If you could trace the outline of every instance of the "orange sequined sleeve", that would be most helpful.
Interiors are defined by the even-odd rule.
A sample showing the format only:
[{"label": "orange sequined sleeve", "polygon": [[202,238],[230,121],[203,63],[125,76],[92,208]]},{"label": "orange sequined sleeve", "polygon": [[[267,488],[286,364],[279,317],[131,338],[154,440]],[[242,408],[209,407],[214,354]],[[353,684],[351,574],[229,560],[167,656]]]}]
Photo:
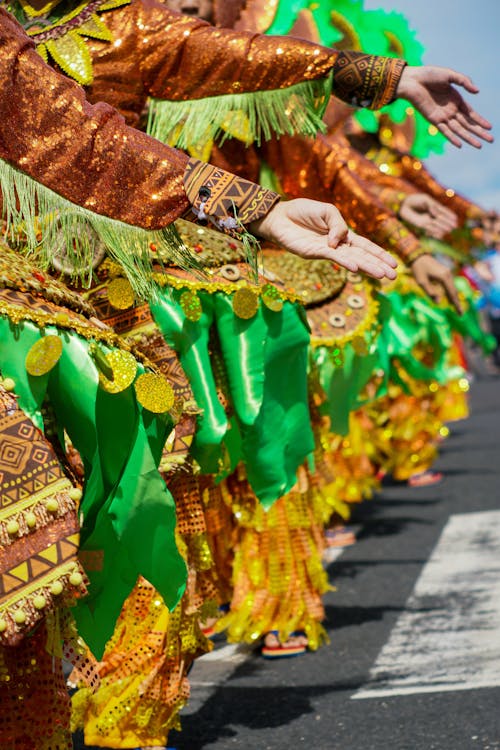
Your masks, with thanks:
[{"label": "orange sequined sleeve", "polygon": [[410,264],[425,252],[418,239],[398,218],[395,210],[377,196],[374,186],[373,178],[378,171],[377,167],[351,147],[348,141],[341,133],[317,137],[314,148],[319,167],[323,172],[323,180],[330,188],[334,203],[355,231],[370,238],[395,254],[405,263]]},{"label": "orange sequined sleeve", "polygon": [[[284,193],[290,198],[304,197],[331,202],[337,207],[346,221],[356,232],[368,237],[396,255],[408,265],[426,252],[418,239],[397,217],[394,213],[372,194],[370,183],[364,180],[357,168],[362,159],[341,134],[327,136],[320,135],[313,141],[299,137],[284,137],[262,145],[261,151],[277,177]],[[368,161],[367,174],[376,167]]]},{"label": "orange sequined sleeve", "polygon": [[120,10],[123,28],[128,15],[135,14],[137,27],[140,32],[139,53],[143,79],[149,94],[158,99],[185,100],[216,96],[286,88],[299,83],[324,77],[333,71],[333,92],[353,105],[380,107],[392,100],[405,62],[396,59],[348,52],[338,52],[307,41],[283,37],[276,37],[213,28],[204,22],[169,11],[158,0],[133,0],[131,4]]},{"label": "orange sequined sleeve", "polygon": [[399,164],[401,171],[401,176],[410,182],[416,189],[429,194],[437,200],[452,210],[459,218],[460,223],[464,223],[469,219],[481,219],[484,215],[484,211],[480,208],[468,200],[451,189],[447,189],[441,184],[430,174],[421,161],[409,155],[405,155],[400,158]]},{"label": "orange sequined sleeve", "polygon": [[[238,207],[249,222],[262,217],[278,198],[273,193],[221,171],[214,177],[215,169],[189,159],[186,155],[166,146],[142,133],[125,125],[123,118],[110,106],[101,102],[91,105],[86,99],[83,89],[45,64],[35,50],[32,42],[13,18],[0,7],[0,158],[70,201],[97,213],[146,229],[156,229],[167,225],[200,202],[198,174],[202,174],[205,181],[212,180],[213,198],[209,207],[219,219],[227,219],[227,207],[238,194],[240,201]],[[214,186],[222,179],[227,196]]]}]

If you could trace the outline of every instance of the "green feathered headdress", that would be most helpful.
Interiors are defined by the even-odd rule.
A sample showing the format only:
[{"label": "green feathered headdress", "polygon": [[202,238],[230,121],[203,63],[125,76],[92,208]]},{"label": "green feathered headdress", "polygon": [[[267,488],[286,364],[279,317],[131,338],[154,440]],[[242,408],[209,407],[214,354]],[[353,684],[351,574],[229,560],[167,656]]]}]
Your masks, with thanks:
[{"label": "green feathered headdress", "polygon": [[[381,10],[368,11],[363,8],[363,0],[319,0],[315,3],[308,0],[281,0],[273,22],[267,31],[268,34],[289,34],[302,13],[313,19],[321,44],[342,49],[362,50],[374,54],[404,58],[411,65],[421,65],[424,49],[405,17],[400,13]],[[398,100],[377,112],[365,109],[358,111],[355,116],[359,124],[368,132],[378,132],[381,123],[388,118],[397,125],[405,125],[405,131],[414,133],[410,152],[419,158],[424,158],[432,151],[439,153],[443,151],[445,138],[406,101]],[[390,130],[384,125],[386,136]]]}]

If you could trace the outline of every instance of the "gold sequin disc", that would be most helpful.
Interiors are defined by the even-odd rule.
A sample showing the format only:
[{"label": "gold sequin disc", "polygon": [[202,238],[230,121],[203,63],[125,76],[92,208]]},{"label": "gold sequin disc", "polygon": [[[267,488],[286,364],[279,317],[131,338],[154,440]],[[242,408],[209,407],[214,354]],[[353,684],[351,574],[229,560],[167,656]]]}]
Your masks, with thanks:
[{"label": "gold sequin disc", "polygon": [[280,312],[283,308],[283,300],[280,295],[276,287],[271,284],[265,284],[262,288],[262,301],[266,307],[275,312]]},{"label": "gold sequin disc", "polygon": [[168,411],[173,407],[175,399],[174,391],[164,376],[158,375],[154,373],[143,373],[137,380],[135,384],[136,395],[139,403],[146,409],[154,413],[163,413]]},{"label": "gold sequin disc", "polygon": [[26,355],[25,366],[28,373],[33,376],[41,376],[49,372],[57,363],[61,356],[63,347],[61,337],[53,335],[48,335],[41,338],[34,344]]},{"label": "gold sequin disc", "polygon": [[236,291],[233,297],[233,310],[236,316],[242,319],[250,319],[255,315],[258,309],[258,297],[251,289],[245,288],[241,288]]},{"label": "gold sequin disc", "polygon": [[355,353],[361,356],[366,356],[368,353],[368,348],[367,344],[365,340],[362,336],[357,336],[352,341],[352,345]]},{"label": "gold sequin disc", "polygon": [[135,378],[137,370],[137,363],[133,355],[129,352],[118,350],[113,350],[105,355],[105,358],[113,372],[114,380],[108,379],[101,371],[99,374],[99,383],[102,388],[108,392],[114,394],[122,392],[132,384]]},{"label": "gold sequin disc", "polygon": [[199,297],[195,292],[190,291],[186,291],[181,294],[180,303],[182,309],[187,319],[193,322],[197,322],[201,318],[203,310]]},{"label": "gold sequin disc", "polygon": [[129,281],[125,278],[119,277],[110,282],[107,289],[107,293],[109,302],[115,309],[124,310],[131,308],[134,304],[135,300],[135,294]]}]

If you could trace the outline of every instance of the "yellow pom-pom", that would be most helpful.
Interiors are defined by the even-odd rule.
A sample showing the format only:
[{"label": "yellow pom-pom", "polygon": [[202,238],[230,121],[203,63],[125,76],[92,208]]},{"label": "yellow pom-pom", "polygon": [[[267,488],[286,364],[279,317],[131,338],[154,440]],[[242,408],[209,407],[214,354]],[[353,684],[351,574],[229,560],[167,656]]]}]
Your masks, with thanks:
[{"label": "yellow pom-pom", "polygon": [[4,388],[7,392],[11,392],[14,390],[15,386],[15,381],[11,378],[8,377],[3,380],[2,384]]},{"label": "yellow pom-pom", "polygon": [[20,610],[16,610],[13,616],[14,621],[16,624],[21,625],[25,623],[26,621],[26,614],[23,610],[19,609]]},{"label": "yellow pom-pom", "polygon": [[58,596],[62,593],[63,589],[63,585],[60,581],[56,581],[50,586],[50,591],[53,596]]},{"label": "yellow pom-pom", "polygon": [[25,520],[27,525],[29,529],[31,529],[35,528],[37,524],[37,520],[35,515],[34,513],[30,511],[25,514]]},{"label": "yellow pom-pom", "polygon": [[69,580],[70,584],[73,586],[79,586],[83,583],[83,577],[79,572],[75,572],[70,575]]},{"label": "yellow pom-pom", "polygon": [[53,513],[58,511],[59,509],[59,505],[58,501],[54,498],[49,498],[45,503],[46,510],[49,512]]},{"label": "yellow pom-pom", "polygon": [[69,494],[70,499],[76,502],[80,501],[82,497],[82,490],[79,488],[75,487],[70,489],[68,494]]},{"label": "yellow pom-pom", "polygon": [[7,523],[6,529],[7,528],[8,535],[14,536],[18,534],[19,530],[19,525],[17,521],[13,520],[12,520]]},{"label": "yellow pom-pom", "polygon": [[4,633],[7,628],[7,622],[5,619],[1,618],[0,621],[0,633]]},{"label": "yellow pom-pom", "polygon": [[33,602],[33,606],[34,606],[36,610],[42,610],[46,606],[47,602],[45,597],[41,595],[38,595],[34,597]]}]

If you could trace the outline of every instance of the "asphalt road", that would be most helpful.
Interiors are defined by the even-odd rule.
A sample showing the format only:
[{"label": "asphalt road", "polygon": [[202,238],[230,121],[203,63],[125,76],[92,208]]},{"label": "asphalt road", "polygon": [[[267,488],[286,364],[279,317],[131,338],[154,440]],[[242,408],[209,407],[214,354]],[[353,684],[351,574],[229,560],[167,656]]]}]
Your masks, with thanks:
[{"label": "asphalt road", "polygon": [[[500,747],[500,672],[490,654],[482,651],[482,640],[473,639],[465,654],[456,652],[465,676],[463,686],[422,692],[418,686],[411,694],[398,694],[397,687],[384,697],[353,698],[370,685],[370,674],[387,642],[403,643],[402,660],[393,669],[411,673],[414,660],[428,655],[419,653],[418,636],[431,637],[431,662],[440,662],[440,650],[451,652],[453,634],[433,626],[431,618],[425,633],[406,633],[415,653],[405,661],[404,639],[398,638],[398,624],[412,606],[421,606],[422,597],[412,604],[412,593],[451,520],[464,514],[484,513],[485,527],[500,526],[500,379],[484,378],[474,384],[471,391],[472,417],[452,427],[452,437],[445,443],[437,466],[447,477],[442,484],[429,488],[386,486],[378,498],[358,508],[355,519],[360,528],[358,543],[329,566],[330,580],[338,589],[326,597],[327,628],[332,644],[300,658],[267,662],[255,654],[229,652],[229,658],[202,663],[193,670],[193,700],[183,719],[183,732],[171,734],[169,746],[181,750],[289,750],[304,747],[320,750],[492,750]],[[482,576],[480,550],[477,540],[468,541],[479,549],[474,576],[464,578],[462,602],[441,593],[440,606],[459,615],[464,623],[473,607],[473,596],[467,592]],[[488,580],[499,580],[490,560],[500,561],[500,535],[490,543],[490,559],[484,563],[483,595],[488,596]],[[495,603],[488,602],[479,613],[482,628],[500,645],[500,622],[488,622]],[[490,687],[469,688],[466,681],[490,663]],[[457,556],[468,542],[456,540]]]}]

